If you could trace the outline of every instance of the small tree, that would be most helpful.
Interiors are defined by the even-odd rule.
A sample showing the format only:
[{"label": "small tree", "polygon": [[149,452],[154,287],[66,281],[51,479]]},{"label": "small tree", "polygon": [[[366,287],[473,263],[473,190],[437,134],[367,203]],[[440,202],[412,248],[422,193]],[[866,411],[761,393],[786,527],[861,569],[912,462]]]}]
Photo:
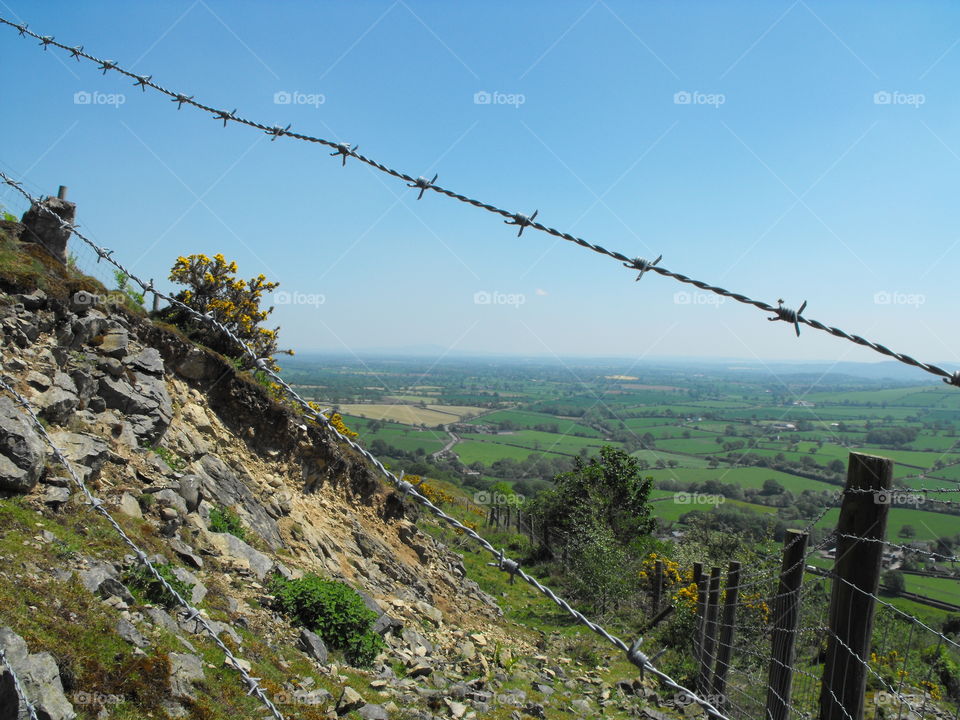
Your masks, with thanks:
[{"label": "small tree", "polygon": [[906,589],[906,584],[904,574],[898,571],[889,571],[884,574],[883,579],[886,589],[896,594],[902,594]]},{"label": "small tree", "polygon": [[[291,350],[278,350],[277,344],[279,328],[268,329],[260,326],[272,312],[273,308],[262,309],[260,304],[264,293],[273,292],[280,283],[268,282],[263,273],[247,281],[236,278],[237,266],[236,262],[227,262],[222,254],[215,254],[212,259],[204,254],[195,254],[187,257],[179,257],[171,270],[170,280],[188,287],[175,297],[200,314],[208,314],[251,348],[258,358],[266,360],[274,371],[278,370],[273,357],[278,352],[293,355]],[[236,342],[184,310],[173,306],[165,312],[164,317],[180,327],[192,338],[226,355],[238,358],[241,368],[253,367],[253,362]]]}]

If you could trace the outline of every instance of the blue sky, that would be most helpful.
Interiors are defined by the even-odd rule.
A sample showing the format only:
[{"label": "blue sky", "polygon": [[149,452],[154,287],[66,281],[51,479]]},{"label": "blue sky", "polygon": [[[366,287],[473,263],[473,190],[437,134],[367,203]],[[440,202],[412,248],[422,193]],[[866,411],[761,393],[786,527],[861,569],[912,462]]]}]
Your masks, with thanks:
[{"label": "blue sky", "polygon": [[[955,317],[960,208],[955,199],[960,166],[957,78],[960,66],[960,10],[953,3],[699,2],[363,2],[43,2],[0,0],[0,15],[133,70],[213,106],[336,141],[359,143],[360,151],[414,176],[435,174],[446,187],[540,220],[630,256],[657,257],[670,269],[773,303],[808,304],[807,315],[955,370],[960,364]],[[262,272],[282,283],[274,316],[285,344],[303,352],[432,345],[453,351],[556,355],[735,357],[751,359],[874,360],[881,356],[808,328],[799,337],[752,308],[718,300],[651,273],[640,282],[614,261],[529,229],[519,238],[500,218],[432,193],[420,200],[400,182],[351,161],[345,168],[322,147],[222,124],[130,83],[0,27],[0,72],[6,111],[0,114],[0,167],[42,194],[68,184],[82,227],[141,275],[164,280],[178,254],[225,252],[247,277]],[[4,190],[0,202],[20,212],[24,204]],[[82,267],[102,273],[89,253],[79,253]]]}]

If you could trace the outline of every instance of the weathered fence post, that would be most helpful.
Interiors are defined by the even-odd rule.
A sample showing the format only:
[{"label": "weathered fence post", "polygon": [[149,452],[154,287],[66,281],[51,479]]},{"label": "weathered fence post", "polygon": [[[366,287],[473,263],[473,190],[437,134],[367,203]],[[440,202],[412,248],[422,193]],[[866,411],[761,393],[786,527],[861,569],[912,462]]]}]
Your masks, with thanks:
[{"label": "weathered fence post", "polygon": [[739,561],[730,561],[728,570],[717,656],[714,673],[712,692],[721,704],[726,688],[726,678],[731,656],[736,618],[739,588],[739,577],[741,565]]},{"label": "weathered fence post", "polygon": [[58,199],[62,200],[66,200],[68,191],[68,187],[66,186],[60,185],[58,191]]},{"label": "weathered fence post", "polygon": [[791,700],[796,633],[800,617],[800,590],[805,569],[805,556],[808,538],[808,534],[795,530],[787,530],[784,540],[784,549],[779,584],[772,611],[772,625],[771,656],[768,674],[768,688],[765,718],[769,720],[788,720]]},{"label": "weathered fence post", "polygon": [[694,638],[694,658],[698,663],[702,654],[703,636],[703,632],[706,614],[706,597],[707,593],[706,582],[703,570],[703,564],[696,561],[693,565],[693,580],[697,589],[697,595],[696,616],[698,620]]},{"label": "weathered fence post", "polygon": [[879,586],[894,464],[891,459],[852,452],[849,457],[847,481],[837,526],[837,541],[830,609],[827,655],[821,682],[820,720],[862,720],[875,603],[874,599]]},{"label": "weathered fence post", "polygon": [[700,659],[700,672],[697,683],[698,689],[702,692],[709,692],[714,651],[716,641],[718,608],[719,604],[720,574],[722,570],[718,567],[712,567],[709,579],[706,613],[704,621],[703,641]]},{"label": "weathered fence post", "polygon": [[662,561],[656,560],[654,566],[653,581],[651,597],[651,614],[656,614],[660,607],[662,599],[661,597],[663,584],[663,570]]}]

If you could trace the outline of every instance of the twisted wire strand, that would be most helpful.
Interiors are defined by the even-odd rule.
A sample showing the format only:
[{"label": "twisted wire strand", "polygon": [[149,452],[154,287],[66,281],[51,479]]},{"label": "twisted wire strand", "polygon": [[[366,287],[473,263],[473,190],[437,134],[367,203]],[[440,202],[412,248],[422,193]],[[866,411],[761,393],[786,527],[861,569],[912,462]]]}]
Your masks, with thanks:
[{"label": "twisted wire strand", "polygon": [[38,720],[37,712],[35,707],[24,690],[16,671],[12,664],[7,658],[3,647],[0,645],[0,665],[5,665],[8,669],[11,675],[18,698],[24,703],[29,714],[30,720]]},{"label": "twisted wire strand", "polygon": [[[679,692],[687,693],[693,701],[720,720],[729,720],[718,708],[692,691],[679,684],[670,676],[657,668],[639,648],[642,638],[629,645],[598,624],[594,623],[547,587],[521,569],[518,562],[505,557],[503,550],[498,551],[493,545],[474,530],[440,509],[410,483],[392,473],[377,457],[350,438],[342,434],[331,424],[330,419],[304,399],[272,369],[267,358],[261,358],[229,328],[215,319],[211,314],[203,315],[175,298],[158,291],[151,281],[145,282],[112,257],[113,252],[97,245],[78,230],[76,226],[66,222],[44,204],[39,202],[1,171],[0,179],[18,191],[28,200],[57,220],[62,227],[93,248],[97,255],[111,264],[140,286],[145,293],[152,293],[225,334],[263,371],[282,387],[293,401],[311,418],[333,433],[339,441],[345,443],[376,467],[380,472],[404,497],[411,498],[428,509],[437,517],[468,536],[497,558],[496,567],[527,582],[578,621],[625,653],[628,660],[639,668],[642,674],[649,671],[664,685]],[[129,543],[132,543],[104,509],[97,506]],[[169,587],[156,570],[149,566],[156,577]],[[269,706],[279,720],[283,720],[271,702]],[[258,697],[269,703],[257,685]],[[218,644],[229,653],[219,638],[215,638]],[[245,680],[249,677],[242,670]]]},{"label": "twisted wire strand", "polygon": [[89,505],[106,520],[133,551],[137,559],[178,603],[182,607],[188,611],[187,620],[193,620],[201,626],[239,672],[248,689],[248,695],[255,695],[266,707],[276,720],[284,720],[284,717],[267,696],[258,683],[259,678],[252,677],[242,666],[239,660],[223,642],[197,609],[181,596],[179,592],[161,575],[142,549],[130,538],[105,507],[103,501],[92,493],[59,448],[53,441],[25,398],[18,392],[0,374],[0,388],[8,392],[25,410],[32,420],[35,427],[50,447],[59,463],[64,467],[79,490],[84,494]]},{"label": "twisted wire strand", "polygon": [[96,63],[103,74],[114,71],[135,81],[134,85],[145,92],[148,87],[167,96],[180,107],[187,105],[203,111],[226,124],[232,122],[257,129],[271,136],[271,141],[284,137],[322,145],[336,150],[330,155],[340,157],[344,166],[348,156],[404,182],[410,187],[420,189],[420,197],[426,189],[505,218],[506,224],[520,227],[518,237],[528,227],[616,260],[632,271],[640,271],[640,276],[649,271],[758,309],[774,316],[767,319],[784,321],[793,325],[798,336],[800,324],[831,334],[942,378],[945,383],[960,387],[960,371],[951,373],[933,364],[923,362],[905,354],[894,351],[881,344],[802,315],[806,302],[797,310],[785,307],[782,300],[775,306],[668,269],[658,264],[660,259],[651,262],[641,258],[631,257],[535,221],[537,211],[530,216],[510,211],[445,188],[423,178],[415,178],[358,152],[357,147],[290,130],[290,126],[270,126],[236,115],[236,109],[229,111],[217,109],[184,94],[166,88],[153,81],[152,76],[140,75],[127,70],[114,61],[100,59],[84,51],[83,46],[72,47],[29,30],[27,26],[0,17],[0,23],[17,30],[20,36],[39,40],[45,51],[52,46],[69,52],[71,57]]}]

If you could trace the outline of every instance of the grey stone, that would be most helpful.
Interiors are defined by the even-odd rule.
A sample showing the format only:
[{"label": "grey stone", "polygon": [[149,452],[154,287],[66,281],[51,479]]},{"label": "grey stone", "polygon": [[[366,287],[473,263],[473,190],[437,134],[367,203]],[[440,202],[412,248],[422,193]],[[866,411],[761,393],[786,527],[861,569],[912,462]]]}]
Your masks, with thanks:
[{"label": "grey stone", "polygon": [[167,542],[170,549],[177,554],[179,558],[186,562],[196,569],[202,569],[204,564],[202,558],[196,554],[190,546],[178,538],[174,537]]},{"label": "grey stone", "polygon": [[593,713],[593,709],[589,701],[581,698],[578,698],[571,701],[571,707],[577,712],[588,717]]},{"label": "grey stone", "polygon": [[372,630],[380,635],[384,635],[389,632],[395,630],[399,630],[403,627],[403,623],[399,620],[385,613],[381,613],[372,626]]},{"label": "grey stone", "polygon": [[169,488],[165,488],[153,493],[157,503],[160,507],[173,508],[179,515],[184,515],[188,514],[188,510],[187,505],[179,493]]},{"label": "grey stone", "polygon": [[124,373],[124,368],[120,361],[114,358],[108,357],[103,357],[98,360],[97,369],[106,374],[116,378],[121,377]]},{"label": "grey stone", "polygon": [[139,502],[128,492],[124,492],[121,496],[118,506],[119,511],[128,516],[140,519],[143,517]]},{"label": "grey stone", "polygon": [[[99,336],[107,325],[107,319],[105,315],[88,304],[86,314],[76,320],[72,325],[73,339],[70,346],[74,349],[79,349],[95,337]],[[90,297],[89,293],[75,293],[74,298],[75,299],[81,296]]]},{"label": "grey stone", "polygon": [[243,519],[251,529],[263,539],[271,549],[277,550],[283,544],[276,522],[271,518],[250,488],[254,483],[248,476],[239,474],[226,465],[219,457],[206,453],[198,462],[200,472],[202,493],[203,498],[212,504],[227,507],[238,507],[243,510]]},{"label": "grey stone", "polygon": [[421,660],[408,670],[407,677],[413,678],[429,676],[433,673],[433,667],[425,660]]},{"label": "grey stone", "polygon": [[26,383],[32,388],[40,392],[45,391],[51,387],[53,383],[52,379],[46,375],[35,370],[31,370],[26,376],[25,379]]},{"label": "grey stone", "polygon": [[274,564],[271,558],[252,547],[244,541],[228,533],[217,533],[211,532],[209,536],[211,543],[225,556],[249,568],[259,580],[263,580],[272,569]]},{"label": "grey stone", "polygon": [[158,377],[162,377],[164,372],[164,364],[161,356],[158,350],[154,348],[147,348],[137,354],[124,360],[124,363],[136,370],[146,374]]},{"label": "grey stone", "polygon": [[[7,627],[0,629],[0,645],[3,649],[9,663],[15,668],[24,692],[36,709],[38,717],[48,720],[74,720],[76,713],[64,694],[58,667],[52,655],[46,652],[29,654],[25,641]],[[10,671],[5,665],[0,664],[0,716],[5,720],[29,716],[22,698],[17,694]]]},{"label": "grey stone", "polygon": [[109,455],[109,447],[102,439],[96,436],[84,433],[76,433],[65,431],[51,433],[51,438],[55,444],[85,480],[96,478],[103,463]]},{"label": "grey stone", "polygon": [[133,386],[123,378],[104,377],[99,380],[99,394],[105,402],[107,407],[115,409],[127,415],[135,433],[148,442],[156,439],[167,429],[172,418],[172,404],[163,380],[140,372],[134,372],[134,381]]},{"label": "grey stone", "polygon": [[187,474],[180,478],[179,483],[179,494],[183,498],[187,512],[191,513],[196,511],[202,498],[201,493],[201,489],[202,477],[191,474]]},{"label": "grey stone", "polygon": [[34,311],[42,308],[47,304],[48,297],[42,289],[37,289],[28,294],[20,294],[15,296],[15,302],[23,305],[25,310],[30,311]]},{"label": "grey stone", "polygon": [[116,579],[118,575],[117,571],[113,565],[99,560],[94,560],[90,562],[91,567],[78,573],[80,581],[89,592],[94,593],[98,593],[101,585],[104,581],[110,578]]},{"label": "grey stone", "polygon": [[97,387],[97,382],[92,376],[89,371],[83,368],[78,368],[71,371],[70,378],[76,389],[76,393],[80,402],[81,407],[85,407],[95,392]]},{"label": "grey stone", "polygon": [[129,605],[134,603],[135,599],[125,585],[115,578],[108,577],[99,584],[97,591],[104,599],[114,596],[118,597]]},{"label": "grey stone", "polygon": [[43,498],[44,503],[53,507],[58,508],[64,504],[70,499],[71,493],[70,489],[66,487],[51,486],[47,488]]},{"label": "grey stone", "polygon": [[108,357],[117,358],[124,358],[127,354],[129,343],[129,337],[127,331],[121,328],[115,328],[104,334],[100,343],[99,348],[100,353]]},{"label": "grey stone", "polygon": [[53,385],[37,398],[37,404],[40,408],[40,415],[51,422],[58,424],[63,424],[79,406],[80,402],[76,385],[70,376],[58,371],[55,375]]},{"label": "grey stone", "polygon": [[22,493],[31,490],[39,479],[43,469],[45,457],[45,446],[28,416],[8,397],[0,397],[0,490],[9,490]]},{"label": "grey stone", "polygon": [[148,642],[132,623],[122,617],[118,622],[116,630],[119,636],[127,642],[137,647],[143,648],[147,646]]},{"label": "grey stone", "polygon": [[316,634],[306,628],[302,628],[297,643],[297,647],[319,663],[326,664],[328,657],[328,650],[322,639]]},{"label": "grey stone", "polygon": [[67,264],[67,244],[72,232],[61,223],[73,224],[76,216],[76,205],[66,200],[52,197],[47,197],[33,204],[20,221],[24,227],[20,241],[40,244],[65,265]]},{"label": "grey stone", "polygon": [[170,665],[169,685],[172,696],[179,699],[195,699],[194,685],[202,681],[204,677],[203,666],[201,659],[195,655],[180,653],[169,653]]},{"label": "grey stone", "polygon": [[366,704],[356,711],[358,715],[365,720],[389,720],[389,715],[385,708],[381,705],[375,704]]},{"label": "grey stone", "polygon": [[343,689],[341,696],[337,704],[337,713],[342,715],[358,709],[366,704],[362,696],[354,689],[347,684]]},{"label": "grey stone", "polygon": [[201,380],[222,373],[223,368],[219,366],[215,359],[209,356],[200,349],[193,349],[188,354],[179,364],[176,368],[177,372],[184,377],[193,380]]},{"label": "grey stone", "polygon": [[422,645],[426,649],[428,653],[433,653],[435,648],[429,640],[417,631],[409,627],[407,627],[402,630],[401,635],[402,639],[410,646],[411,650],[415,650],[418,645]]}]

